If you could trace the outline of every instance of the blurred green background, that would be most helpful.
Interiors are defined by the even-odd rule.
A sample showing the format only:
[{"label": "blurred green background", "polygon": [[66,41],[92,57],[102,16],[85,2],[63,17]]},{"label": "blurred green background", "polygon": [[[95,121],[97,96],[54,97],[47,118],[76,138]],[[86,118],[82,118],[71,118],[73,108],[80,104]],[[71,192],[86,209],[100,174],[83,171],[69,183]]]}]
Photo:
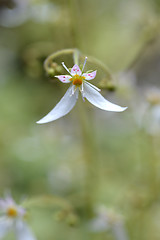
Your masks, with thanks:
[{"label": "blurred green background", "polygon": [[[29,222],[38,240],[62,239],[127,240],[160,240],[160,234],[160,103],[160,30],[160,0],[154,0],[40,0],[0,0],[0,108],[1,112],[0,123],[0,188],[1,198],[6,190],[10,190],[17,201],[24,198],[34,199],[40,196],[50,196],[49,200],[31,202],[28,206],[30,214]],[[67,116],[54,122],[38,126],[36,122],[52,109],[61,98],[66,90],[62,83],[47,75],[43,67],[43,62],[50,53],[66,48],[78,48],[86,56],[92,56],[102,61],[111,71],[113,75],[113,83],[116,87],[115,92],[106,87],[101,92],[108,100],[122,106],[128,106],[127,112],[119,113],[105,112],[95,108],[86,101],[83,105],[87,116],[88,129],[84,132],[81,116],[81,112],[79,103]],[[103,204],[108,211],[114,210],[114,221],[119,215],[126,232],[125,236],[116,236],[110,227],[102,231],[91,231],[87,225],[91,220],[86,216],[86,201],[95,209]],[[72,67],[73,62],[71,56],[62,56],[57,60],[59,65],[64,59],[67,67]],[[105,74],[100,69],[94,84],[99,85]],[[94,70],[99,68],[94,64],[90,63],[90,68]],[[66,204],[72,208],[66,213]],[[12,234],[5,239],[13,239]],[[89,201],[85,198],[86,191]]]}]

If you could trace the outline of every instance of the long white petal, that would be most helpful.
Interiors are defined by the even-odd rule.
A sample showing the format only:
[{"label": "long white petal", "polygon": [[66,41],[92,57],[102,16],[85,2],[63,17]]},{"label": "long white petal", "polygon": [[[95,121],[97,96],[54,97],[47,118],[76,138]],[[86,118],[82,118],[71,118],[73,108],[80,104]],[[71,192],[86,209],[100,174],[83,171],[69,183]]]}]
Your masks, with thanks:
[{"label": "long white petal", "polygon": [[43,118],[36,123],[40,124],[47,123],[55,120],[64,116],[70,112],[75,105],[77,100],[77,96],[78,90],[73,94],[72,93],[72,86],[69,87],[69,88],[58,104]]},{"label": "long white petal", "polygon": [[103,97],[99,92],[89,85],[85,83],[84,84],[84,88],[85,98],[91,103],[97,107],[104,110],[117,112],[121,112],[125,110],[127,108],[125,107],[121,107],[117,105],[110,102]]},{"label": "long white petal", "polygon": [[9,218],[5,217],[1,217],[0,220],[0,239],[3,237],[9,232],[12,225],[12,223]]},{"label": "long white petal", "polygon": [[14,228],[16,237],[17,240],[36,240],[35,236],[34,235],[30,229],[27,225],[26,223],[21,220],[17,220],[15,224],[15,230]]},{"label": "long white petal", "polygon": [[65,83],[70,83],[71,82],[70,79],[73,78],[69,75],[58,75],[60,76],[53,76],[56,77],[62,82]]}]

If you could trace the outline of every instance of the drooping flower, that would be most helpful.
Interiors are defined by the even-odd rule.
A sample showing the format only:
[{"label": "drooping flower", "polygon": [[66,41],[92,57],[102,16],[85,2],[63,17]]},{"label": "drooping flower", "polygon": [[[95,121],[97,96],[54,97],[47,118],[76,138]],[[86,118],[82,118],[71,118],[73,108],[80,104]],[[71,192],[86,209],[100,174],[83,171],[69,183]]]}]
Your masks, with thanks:
[{"label": "drooping flower", "polygon": [[63,83],[71,83],[71,85],[65,94],[60,101],[47,115],[37,122],[39,124],[47,123],[58,119],[64,116],[70,112],[75,105],[78,98],[79,92],[80,90],[83,100],[85,98],[91,103],[97,107],[103,110],[109,111],[120,112],[124,111],[127,107],[121,107],[108,101],[98,92],[101,90],[89,82],[87,81],[93,80],[96,76],[96,72],[98,71],[95,71],[84,73],[83,72],[87,59],[87,57],[86,57],[81,71],[80,67],[76,64],[69,70],[64,63],[63,61],[62,64],[65,69],[66,69],[69,74],[70,75],[59,75],[54,77],[56,77]]},{"label": "drooping flower", "polygon": [[9,231],[13,231],[17,240],[36,240],[36,239],[26,223],[25,224],[24,217],[26,214],[26,210],[20,206],[16,204],[14,200],[9,196],[8,196],[4,199],[0,199],[0,214],[1,212],[0,221],[0,239],[2,239]]}]

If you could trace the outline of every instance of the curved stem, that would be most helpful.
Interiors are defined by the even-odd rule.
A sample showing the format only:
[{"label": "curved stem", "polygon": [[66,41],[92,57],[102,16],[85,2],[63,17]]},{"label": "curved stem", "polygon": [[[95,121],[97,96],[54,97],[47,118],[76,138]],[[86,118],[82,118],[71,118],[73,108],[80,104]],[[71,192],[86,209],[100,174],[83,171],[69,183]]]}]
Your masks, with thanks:
[{"label": "curved stem", "polygon": [[63,49],[53,53],[47,57],[45,61],[44,62],[44,68],[46,71],[47,73],[49,69],[50,70],[49,66],[49,62],[50,64],[53,60],[54,59],[57,57],[61,56],[62,55],[72,54],[77,50],[73,48],[74,49]]},{"label": "curved stem", "polygon": [[74,64],[80,65],[79,64],[79,50],[77,49],[76,48],[73,54],[73,56]]},{"label": "curved stem", "polygon": [[48,56],[44,62],[44,68],[47,73],[49,72],[51,67],[50,66],[54,59],[62,55],[74,54],[73,55],[73,60],[77,65],[78,63],[79,53],[78,49],[74,49],[75,48],[71,49],[66,49],[60,50]]},{"label": "curved stem", "polygon": [[93,63],[97,65],[106,73],[108,80],[112,80],[112,75],[109,70],[104,63],[97,59],[93,57],[89,56],[87,61]]}]

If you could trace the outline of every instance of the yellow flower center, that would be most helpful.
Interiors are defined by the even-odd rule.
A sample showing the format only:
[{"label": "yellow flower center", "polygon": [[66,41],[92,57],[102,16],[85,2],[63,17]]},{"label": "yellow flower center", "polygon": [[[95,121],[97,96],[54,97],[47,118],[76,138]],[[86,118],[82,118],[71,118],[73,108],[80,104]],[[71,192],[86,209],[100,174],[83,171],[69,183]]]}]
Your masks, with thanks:
[{"label": "yellow flower center", "polygon": [[73,84],[73,85],[80,86],[85,78],[85,77],[77,75],[76,75],[74,76],[73,76],[71,80]]},{"label": "yellow flower center", "polygon": [[7,211],[7,215],[10,217],[16,217],[18,214],[17,209],[14,207],[9,207]]}]

